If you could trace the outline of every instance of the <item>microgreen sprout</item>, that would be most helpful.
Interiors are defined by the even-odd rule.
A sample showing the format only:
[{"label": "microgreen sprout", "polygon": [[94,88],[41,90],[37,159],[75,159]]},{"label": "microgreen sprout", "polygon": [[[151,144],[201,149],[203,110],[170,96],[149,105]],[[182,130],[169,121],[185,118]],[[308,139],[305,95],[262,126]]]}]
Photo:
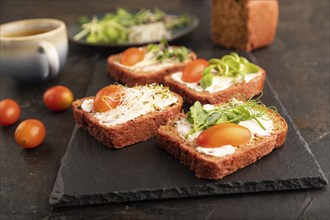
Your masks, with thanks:
[{"label": "microgreen sprout", "polygon": [[177,47],[170,47],[166,40],[164,39],[163,38],[159,44],[151,44],[147,45],[147,51],[153,53],[156,58],[157,61],[160,62],[167,60],[174,59],[176,59],[180,61],[180,62],[184,62],[190,51],[189,50],[189,49],[183,46]]},{"label": "microgreen sprout", "polygon": [[231,53],[230,55],[226,55],[224,56],[220,59],[216,59],[214,58],[209,60],[209,66],[203,70],[202,74],[203,76],[200,82],[201,87],[205,89],[206,88],[212,85],[213,77],[216,76],[223,76],[236,78],[240,76],[244,79],[247,74],[255,73],[259,72],[259,67],[254,64],[249,62],[246,58],[242,57],[241,57],[236,53]]},{"label": "microgreen sprout", "polygon": [[188,120],[192,125],[192,130],[186,135],[188,136],[198,131],[207,129],[207,128],[217,124],[228,123],[235,123],[237,124],[242,121],[255,120],[259,125],[262,129],[266,129],[262,124],[258,118],[268,118],[269,112],[276,112],[276,109],[273,107],[267,108],[259,99],[260,97],[256,99],[251,99],[245,102],[239,101],[234,99],[230,102],[223,105],[217,106],[210,110],[204,109],[200,102],[196,101],[194,105],[190,107],[190,111],[188,113]]}]

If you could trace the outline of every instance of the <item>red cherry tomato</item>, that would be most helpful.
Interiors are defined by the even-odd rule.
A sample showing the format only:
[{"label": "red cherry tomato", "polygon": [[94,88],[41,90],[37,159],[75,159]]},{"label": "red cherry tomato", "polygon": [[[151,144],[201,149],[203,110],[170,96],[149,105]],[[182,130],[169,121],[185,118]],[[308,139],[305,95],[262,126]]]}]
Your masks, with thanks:
[{"label": "red cherry tomato", "polygon": [[227,123],[225,124],[221,124],[215,125],[207,129],[201,133],[198,137],[196,141],[199,146],[203,147],[212,148],[219,147],[225,145],[230,145],[237,146],[245,143],[249,141],[252,137],[251,133],[249,129],[243,126],[237,124],[231,123]]},{"label": "red cherry tomato", "polygon": [[46,135],[46,130],[44,125],[41,121],[34,119],[27,119],[20,123],[16,129],[15,133],[15,137],[16,143],[20,145],[22,148],[29,149],[35,148],[39,146],[44,140]]},{"label": "red cherry tomato", "polygon": [[114,108],[120,103],[121,99],[122,91],[123,91],[122,87],[121,87],[117,85],[111,85],[103,88],[97,93],[94,99],[93,106],[94,104],[94,111],[100,112],[104,112]]},{"label": "red cherry tomato", "polygon": [[204,59],[197,59],[193,61],[192,61],[186,65],[182,73],[182,80],[189,83],[199,82],[201,80],[202,76],[202,72],[208,65],[208,61]]},{"label": "red cherry tomato", "polygon": [[19,119],[21,112],[20,107],[17,103],[17,102],[11,99],[5,99],[1,101],[0,102],[0,125],[3,126],[8,126],[13,124]]},{"label": "red cherry tomato", "polygon": [[125,50],[122,54],[120,58],[120,63],[127,66],[132,66],[141,61],[144,59],[144,55],[145,55],[144,51],[134,47],[133,47]]},{"label": "red cherry tomato", "polygon": [[53,111],[62,111],[67,109],[72,106],[71,105],[73,101],[74,97],[71,91],[71,90],[64,86],[58,85],[60,86],[54,86],[47,89],[43,96],[43,101],[47,108],[48,108]]}]

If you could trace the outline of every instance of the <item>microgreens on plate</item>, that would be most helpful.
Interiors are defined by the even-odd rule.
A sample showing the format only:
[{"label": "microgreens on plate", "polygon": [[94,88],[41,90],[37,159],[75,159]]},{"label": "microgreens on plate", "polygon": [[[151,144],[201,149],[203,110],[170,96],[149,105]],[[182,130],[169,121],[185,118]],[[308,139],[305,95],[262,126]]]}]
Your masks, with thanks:
[{"label": "microgreens on plate", "polygon": [[137,12],[130,12],[122,8],[118,8],[116,11],[107,13],[102,17],[94,16],[91,19],[87,17],[82,17],[80,20],[82,30],[72,38],[77,41],[84,39],[89,43],[99,44],[100,43],[114,44],[135,43],[141,43],[153,41],[158,41],[164,37],[169,37],[172,30],[187,25],[191,22],[191,18],[187,14],[177,15],[170,15],[157,8],[153,9],[143,9]]}]

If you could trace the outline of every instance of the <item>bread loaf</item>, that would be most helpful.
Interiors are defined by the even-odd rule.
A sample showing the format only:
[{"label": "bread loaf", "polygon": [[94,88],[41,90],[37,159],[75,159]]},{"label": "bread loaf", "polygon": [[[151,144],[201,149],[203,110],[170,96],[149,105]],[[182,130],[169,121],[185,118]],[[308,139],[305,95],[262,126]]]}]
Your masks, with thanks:
[{"label": "bread loaf", "polygon": [[227,48],[233,48],[250,51],[266,46],[272,43],[275,37],[279,13],[279,5],[278,0],[212,0],[212,38],[215,43]]}]

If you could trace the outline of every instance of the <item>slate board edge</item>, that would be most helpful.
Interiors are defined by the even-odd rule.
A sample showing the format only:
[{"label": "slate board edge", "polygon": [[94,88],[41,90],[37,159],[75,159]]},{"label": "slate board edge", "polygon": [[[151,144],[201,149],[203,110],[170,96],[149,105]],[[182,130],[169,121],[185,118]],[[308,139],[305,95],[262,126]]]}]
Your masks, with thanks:
[{"label": "slate board edge", "polygon": [[[283,104],[274,88],[273,87],[268,78],[269,77],[266,77],[266,81],[267,85],[271,91],[281,108],[281,110],[285,116],[286,118],[293,127],[299,139],[302,143],[308,152],[312,157],[319,170],[319,175],[320,173],[323,179],[321,180],[325,182],[324,186],[328,184],[328,180],[323,171],[322,170],[322,169],[315,157],[309,145],[305,140],[301,134],[299,129],[294,122],[292,118]],[[259,62],[253,54],[254,53],[248,53],[249,58],[256,64],[260,66]]]},{"label": "slate board edge", "polygon": [[73,140],[77,132],[78,128],[77,124],[76,124],[73,129],[71,136],[71,137],[67,146],[67,148],[61,160],[60,165],[56,178],[54,186],[50,194],[49,204],[53,205],[60,201],[64,194],[64,184],[62,178],[61,172],[67,162],[67,157],[68,153],[67,149],[70,147]]},{"label": "slate board edge", "polygon": [[285,180],[267,180],[260,182],[237,182],[229,184],[223,183],[212,185],[189,187],[181,187],[164,190],[140,190],[129,192],[112,192],[112,193],[77,196],[64,195],[58,191],[53,191],[50,201],[51,205],[56,208],[74,206],[93,205],[109,203],[118,203],[139,201],[156,200],[162,199],[181,198],[193,197],[210,196],[210,192],[212,192],[212,196],[217,195],[263,192],[284,191],[300,189],[321,188],[327,184],[321,177],[307,177],[309,178]]},{"label": "slate board edge", "polygon": [[295,124],[292,118],[285,107],[282,103],[277,93],[269,81],[267,77],[266,80],[267,85],[273,94],[275,99],[276,99],[281,108],[281,110],[285,116],[286,118],[293,127],[298,137],[300,142],[302,142],[302,143],[308,152],[312,157],[319,170],[319,174],[321,175],[323,179],[321,180],[325,182],[324,186],[328,184],[328,180],[323,171],[322,170],[322,169],[311,150],[309,145],[305,140],[301,134],[299,129]]}]

